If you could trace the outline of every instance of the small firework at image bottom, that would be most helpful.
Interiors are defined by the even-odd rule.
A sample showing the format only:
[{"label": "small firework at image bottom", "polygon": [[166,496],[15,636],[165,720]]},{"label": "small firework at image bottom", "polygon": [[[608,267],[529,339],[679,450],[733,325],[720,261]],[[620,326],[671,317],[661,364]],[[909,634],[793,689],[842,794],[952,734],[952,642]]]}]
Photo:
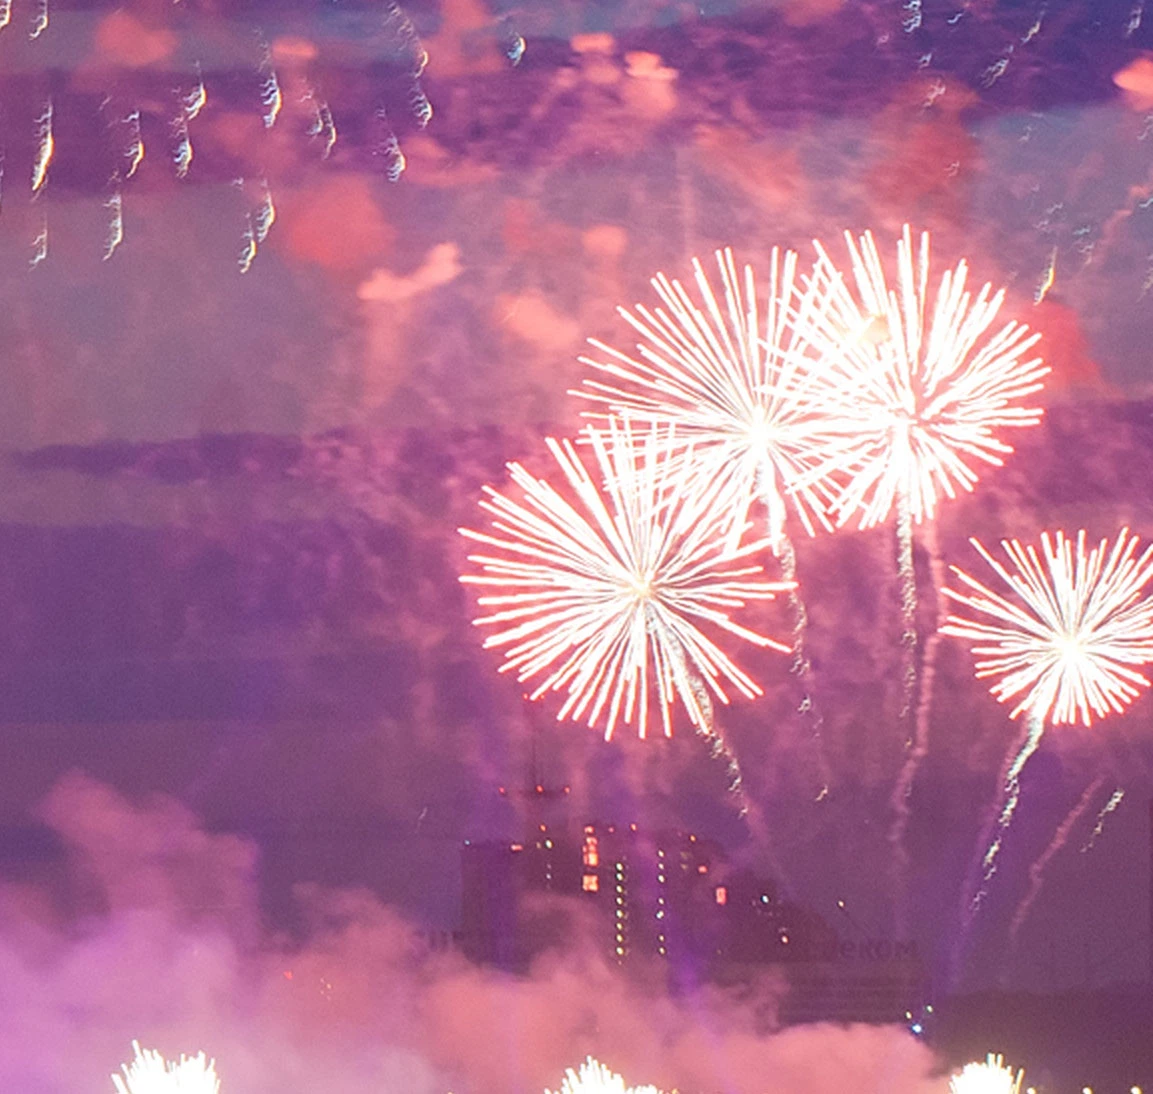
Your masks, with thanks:
[{"label": "small firework at image bottom", "polygon": [[116,1094],[220,1094],[220,1082],[215,1070],[215,1061],[208,1059],[202,1051],[194,1057],[181,1056],[178,1061],[168,1061],[158,1051],[142,1048],[138,1042],[133,1042],[134,1058],[131,1064],[121,1065],[122,1075],[112,1075]]},{"label": "small firework at image bottom", "polygon": [[578,1070],[568,1069],[558,1092],[546,1090],[544,1094],[662,1094],[655,1086],[629,1087],[623,1077],[590,1056],[580,1066]]},{"label": "small firework at image bottom", "polygon": [[1023,1070],[1018,1070],[1015,1074],[1012,1068],[1005,1066],[1002,1055],[989,1054],[984,1062],[973,1062],[965,1065],[962,1070],[950,1079],[950,1094],[1020,1094],[1024,1074]]}]

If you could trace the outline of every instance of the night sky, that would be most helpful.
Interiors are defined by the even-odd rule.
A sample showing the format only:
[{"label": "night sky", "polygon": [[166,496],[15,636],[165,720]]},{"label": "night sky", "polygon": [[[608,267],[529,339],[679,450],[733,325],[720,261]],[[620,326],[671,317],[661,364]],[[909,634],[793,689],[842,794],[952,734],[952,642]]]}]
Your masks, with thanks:
[{"label": "night sky", "polygon": [[[269,940],[306,922],[293,884],[368,888],[402,920],[442,930],[458,923],[460,841],[519,835],[523,819],[497,789],[538,778],[572,787],[571,817],[684,827],[711,837],[841,930],[918,940],[938,993],[993,987],[1047,991],[1145,981],[1149,965],[1151,696],[1097,727],[1051,730],[1023,775],[1020,806],[985,907],[962,940],[960,895],[1019,729],[977,680],[961,642],[936,641],[932,559],[972,566],[967,537],[1036,539],[1043,528],[1153,537],[1153,15],[1129,0],[793,0],[736,2],[442,0],[397,7],[378,2],[50,1],[49,25],[33,39],[39,5],[12,0],[12,22],[0,31],[0,438],[0,868],[5,968],[65,942],[78,921],[138,906],[112,879],[141,875],[146,907],[172,910],[195,888],[209,905],[244,909],[245,931]],[[529,704],[476,634],[459,525],[479,526],[479,491],[515,459],[544,474],[546,437],[575,433],[585,338],[630,344],[615,306],[651,300],[651,275],[689,276],[691,258],[727,245],[755,266],[774,244],[798,248],[870,227],[890,249],[905,222],[930,230],[939,269],[965,256],[976,282],[1007,286],[1006,313],[1041,331],[1049,376],[1043,424],[1010,437],[1018,451],[916,535],[921,648],[935,659],[930,747],[910,794],[908,905],[894,898],[891,796],[902,761],[900,614],[894,527],[797,539],[798,570],[810,616],[811,712],[782,654],[738,651],[767,694],[719,711],[754,807],[742,820],[719,765],[685,722],[672,741],[614,739],[554,719],[556,704]],[[422,1044],[395,1071],[431,1091],[456,1065]],[[1081,801],[1064,849],[1044,860],[1040,893],[1016,936],[1008,928],[1055,833]],[[0,1053],[0,1070],[32,1091],[65,1089]],[[61,1034],[71,980],[61,974],[40,1028]],[[56,146],[42,186],[31,192],[47,103]],[[788,611],[779,602],[750,609],[753,624],[784,635]],[[164,833],[189,856],[190,889],[172,880]],[[64,884],[59,859],[122,865]],[[181,118],[194,151],[184,178],[176,177]],[[1125,794],[1087,850],[1099,812],[1119,789]],[[146,153],[129,178],[136,124]],[[270,73],[281,97],[268,125]]]}]

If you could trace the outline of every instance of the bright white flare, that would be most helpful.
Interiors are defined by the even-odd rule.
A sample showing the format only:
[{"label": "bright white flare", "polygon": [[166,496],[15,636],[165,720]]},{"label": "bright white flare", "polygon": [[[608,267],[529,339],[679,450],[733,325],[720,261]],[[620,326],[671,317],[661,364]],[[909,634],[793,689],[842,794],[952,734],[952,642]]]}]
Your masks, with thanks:
[{"label": "bright white flare", "polygon": [[158,1051],[141,1048],[138,1042],[133,1042],[134,1059],[131,1064],[122,1065],[123,1077],[113,1074],[112,1079],[117,1094],[219,1094],[220,1082],[215,1071],[215,1062],[206,1058],[202,1051],[193,1057],[180,1056],[179,1061],[167,1061]]},{"label": "bright white flare", "polygon": [[831,507],[840,525],[858,513],[861,527],[877,525],[903,505],[917,524],[934,516],[939,495],[953,498],[959,488],[970,492],[978,479],[974,461],[999,466],[1012,448],[996,435],[1001,428],[1036,425],[1043,411],[1019,404],[1042,389],[1042,378],[1049,370],[1038,357],[1025,358],[1040,337],[1014,321],[991,333],[1005,294],[986,283],[974,299],[966,289],[967,265],[963,260],[944,273],[934,295],[929,288],[929,233],[922,233],[916,253],[908,224],[897,247],[897,284],[891,289],[872,233],[845,236],[855,285],[851,288],[819,242],[814,243],[819,256],[814,278],[822,306],[806,310],[797,320],[802,338],[820,347],[831,368],[841,374],[839,397],[825,408],[843,437],[827,459],[834,465],[850,464],[851,474]]},{"label": "bright white flare", "polygon": [[969,540],[1016,599],[996,593],[955,566],[951,569],[966,591],[944,590],[947,595],[985,618],[976,620],[950,615],[941,631],[973,642],[978,678],[996,677],[990,692],[1001,702],[1017,699],[1011,718],[1027,711],[1055,724],[1091,723],[1093,717],[1122,712],[1151,682],[1132,666],[1153,663],[1153,598],[1141,594],[1153,575],[1153,546],[1137,556],[1138,539],[1123,528],[1112,548],[1106,538],[1090,549],[1083,529],[1073,542],[1059,530],[1053,539],[1043,532],[1040,551],[1015,540],[1001,542],[1012,568],[999,563],[976,539]]},{"label": "bright white flare", "polygon": [[960,1073],[953,1076],[950,1081],[950,1094],[1019,1094],[1024,1075],[1023,1069],[1015,1072],[1004,1064],[1003,1056],[989,1054],[984,1063],[974,1062],[966,1064]]},{"label": "bright white flare", "polygon": [[832,530],[824,510],[834,495],[829,469],[821,470],[830,393],[823,390],[818,364],[797,335],[796,315],[817,306],[814,288],[802,294],[797,285],[795,252],[773,250],[769,265],[769,286],[762,329],[753,271],[747,264],[739,275],[731,249],[716,252],[723,298],[721,305],[699,260],[693,260],[699,302],[679,282],[659,273],[651,282],[664,307],[617,311],[641,338],[635,358],[594,339],[589,342],[609,360],[580,359],[610,378],[609,382],[587,379],[575,394],[607,406],[611,412],[639,422],[674,426],[679,441],[692,445],[695,480],[715,490],[731,511],[730,531],[744,528],[751,506],[759,500],[768,508],[770,542],[775,552],[783,538],[788,499],[810,536],[817,525]]},{"label": "bright white flare", "polygon": [[684,490],[677,444],[665,430],[636,430],[611,420],[608,431],[585,430],[595,461],[591,474],[570,442],[547,441],[569,489],[562,492],[513,463],[508,470],[523,500],[511,500],[487,486],[481,506],[491,515],[495,534],[461,529],[461,534],[496,551],[469,556],[484,572],[460,580],[495,591],[478,599],[481,607],[495,610],[474,622],[497,628],[484,645],[507,648],[502,671],[515,671],[519,681],[546,674],[528,698],[536,700],[550,690],[568,692],[557,717],[603,724],[607,740],[621,719],[646,737],[653,679],[665,735],[672,733],[671,708],[678,697],[694,726],[709,729],[707,690],[727,704],[726,683],[752,699],[763,692],[698,626],[703,623],[757,645],[787,652],[786,646],[733,622],[728,615],[749,600],[767,600],[793,583],[764,581],[761,566],[740,564],[742,559],[764,548],[765,540],[731,549],[723,537],[729,516],[702,494]]},{"label": "bright white flare", "polygon": [[[660,1094],[656,1087],[650,1086],[629,1088],[621,1075],[615,1073],[595,1059],[590,1056],[580,1065],[579,1070],[567,1069],[558,1094]],[[544,1094],[555,1094],[551,1090],[546,1090]]]}]

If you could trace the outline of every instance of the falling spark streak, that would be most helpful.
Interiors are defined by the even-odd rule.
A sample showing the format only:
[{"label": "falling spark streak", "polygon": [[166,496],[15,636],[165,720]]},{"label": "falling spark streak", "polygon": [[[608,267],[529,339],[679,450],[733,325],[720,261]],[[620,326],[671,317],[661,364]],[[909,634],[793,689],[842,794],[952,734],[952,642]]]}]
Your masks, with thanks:
[{"label": "falling spark streak", "polygon": [[0,30],[6,27],[11,23],[12,4],[12,0],[0,0]]},{"label": "falling spark streak", "polygon": [[185,117],[190,122],[196,119],[207,103],[207,90],[202,77],[199,62],[196,66],[198,80],[197,84],[193,89],[182,96],[182,101]]},{"label": "falling spark streak", "polygon": [[1124,33],[1124,37],[1127,38],[1131,37],[1141,25],[1142,21],[1144,5],[1144,0],[1137,0],[1130,12],[1129,18]]},{"label": "falling spark streak", "polygon": [[121,190],[117,189],[105,203],[105,207],[110,213],[109,229],[104,252],[102,257],[104,261],[109,260],[123,241],[124,237],[123,206]]},{"label": "falling spark streak", "polygon": [[1022,44],[1028,44],[1041,30],[1044,17],[1047,9],[1047,5],[1043,3],[1040,7],[1036,18],[1034,22],[1021,40]]},{"label": "falling spark streak", "polygon": [[950,1078],[950,1094],[1019,1094],[1025,1071],[1019,1070],[1014,1074],[1012,1068],[1005,1066],[1003,1056],[989,1053],[984,1063],[974,1062],[966,1064],[961,1071]]},{"label": "falling spark streak", "polygon": [[273,63],[271,51],[267,44],[262,45],[263,54],[259,68],[259,72],[262,78],[261,91],[261,100],[264,107],[263,122],[266,129],[274,125],[283,107],[283,95]]},{"label": "falling spark streak", "polygon": [[277,212],[267,180],[261,180],[262,196],[261,203],[255,215],[254,222],[255,243],[263,243],[276,220]]},{"label": "falling spark streak", "polygon": [[33,253],[29,263],[30,268],[35,268],[45,261],[48,256],[49,240],[49,233],[47,215],[42,216],[41,227],[32,243]]},{"label": "falling spark streak", "polygon": [[38,7],[29,32],[29,40],[36,40],[48,28],[50,15],[49,10],[49,0],[38,0]]},{"label": "falling spark streak", "polygon": [[393,183],[398,182],[406,168],[406,159],[395,134],[389,124],[386,109],[382,107],[376,111],[376,118],[385,131],[385,135],[372,154],[383,161],[386,178]]},{"label": "falling spark streak", "polygon": [[238,257],[238,265],[241,275],[249,272],[257,254],[258,247],[251,214],[246,214],[246,221],[247,227],[242,237],[243,241],[241,253]]},{"label": "falling spark streak", "polygon": [[500,628],[485,641],[485,647],[507,647],[501,671],[515,671],[519,681],[546,674],[528,698],[535,700],[552,690],[568,692],[556,718],[586,721],[592,728],[603,722],[606,739],[610,739],[619,721],[636,725],[641,738],[647,735],[653,682],[665,737],[672,734],[672,706],[679,699],[696,729],[709,723],[693,685],[694,676],[722,703],[727,703],[726,684],[752,699],[763,692],[697,625],[702,622],[752,644],[788,652],[788,647],[732,621],[729,613],[751,600],[768,600],[791,586],[761,579],[762,567],[740,562],[766,545],[763,540],[733,549],[726,544],[725,516],[706,498],[685,490],[674,440],[656,427],[636,434],[628,423],[610,422],[607,431],[585,430],[596,465],[592,471],[579,459],[572,443],[549,439],[548,446],[570,489],[563,493],[513,462],[508,470],[524,501],[512,501],[488,486],[481,507],[491,515],[495,534],[461,529],[461,534],[496,551],[468,556],[484,573],[463,575],[462,582],[496,590],[479,598],[480,607],[496,609],[474,623]]},{"label": "falling spark streak", "polygon": [[1067,843],[1070,834],[1096,795],[1104,781],[1104,775],[1098,775],[1089,785],[1058,827],[1050,843],[1029,869],[1029,888],[1014,912],[1008,931],[1008,943],[1011,951],[1015,949],[1017,937],[1042,889],[1045,871],[1049,863]]},{"label": "falling spark streak", "polygon": [[134,176],[145,156],[145,147],[142,136],[140,110],[136,108],[123,118],[125,124],[129,125],[132,133],[130,141],[125,151],[125,157],[128,162],[128,168],[125,175],[126,180]]},{"label": "falling spark streak", "polygon": [[1150,685],[1147,678],[1130,666],[1153,662],[1153,599],[1141,593],[1153,575],[1153,546],[1136,556],[1138,540],[1123,528],[1111,550],[1107,538],[1089,549],[1083,529],[1073,542],[1059,530],[1054,539],[1042,532],[1040,555],[1033,545],[1024,547],[1016,540],[1001,542],[1015,572],[1000,564],[975,538],[969,541],[1016,598],[1016,602],[994,592],[955,566],[951,570],[967,591],[945,590],[945,595],[971,609],[988,622],[949,616],[943,633],[973,642],[978,679],[996,678],[990,690],[1001,703],[1020,697],[1009,717],[1028,711],[1059,725],[1079,721],[1089,727],[1093,718],[1121,712]]},{"label": "falling spark streak", "polygon": [[175,144],[173,155],[176,177],[182,179],[186,177],[189,171],[194,156],[188,125],[186,113],[181,112],[173,122],[173,133]]},{"label": "falling spark streak", "polygon": [[168,1061],[157,1051],[142,1048],[133,1041],[134,1059],[131,1064],[121,1065],[122,1075],[111,1075],[117,1094],[220,1094],[220,1081],[215,1070],[215,1061],[208,1059],[202,1051],[193,1057],[181,1056],[178,1061]]},{"label": "falling spark streak", "polygon": [[1092,849],[1104,829],[1105,822],[1108,815],[1115,811],[1125,797],[1125,791],[1119,788],[1114,791],[1109,800],[1099,813],[1093,830],[1088,841],[1080,849],[1080,853],[1086,853]]},{"label": "falling spark streak", "polygon": [[38,147],[32,170],[31,186],[33,197],[41,192],[48,179],[49,168],[53,158],[55,147],[53,128],[53,103],[48,99],[43,113],[36,120],[38,139]]},{"label": "falling spark streak", "polygon": [[312,101],[315,114],[314,120],[308,131],[310,137],[322,137],[324,143],[322,158],[327,159],[336,143],[338,136],[333,116],[327,102],[315,98],[314,94],[310,91],[307,97]]},{"label": "falling spark streak", "polygon": [[1044,299],[1055,283],[1058,248],[1053,247],[1048,261],[1040,282],[1034,296],[1034,305],[1039,305]]},{"label": "falling spark streak", "polygon": [[908,224],[897,247],[897,287],[891,290],[872,233],[857,238],[845,233],[856,291],[848,287],[820,242],[815,243],[819,258],[815,279],[828,285],[823,306],[798,317],[804,338],[818,345],[840,380],[826,409],[845,437],[826,459],[854,470],[831,508],[841,526],[859,514],[860,527],[870,527],[886,521],[903,495],[909,500],[914,524],[933,518],[940,494],[953,499],[959,490],[972,491],[978,479],[972,460],[999,467],[1012,448],[997,437],[999,428],[1036,426],[1043,411],[1015,404],[1041,390],[1047,369],[1038,358],[1022,360],[1040,337],[1014,321],[990,333],[1005,296],[987,283],[974,298],[966,288],[968,268],[964,260],[943,274],[935,296],[929,293],[929,233],[922,233],[916,253]]}]

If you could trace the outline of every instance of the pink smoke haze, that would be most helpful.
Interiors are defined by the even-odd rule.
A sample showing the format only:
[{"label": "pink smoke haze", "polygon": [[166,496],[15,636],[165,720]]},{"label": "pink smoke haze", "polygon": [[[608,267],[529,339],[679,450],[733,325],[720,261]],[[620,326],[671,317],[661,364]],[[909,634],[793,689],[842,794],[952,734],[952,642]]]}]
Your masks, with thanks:
[{"label": "pink smoke haze", "polygon": [[110,1091],[110,1076],[130,1054],[133,1038],[171,1058],[203,1050],[216,1059],[224,1094],[268,1094],[307,1090],[333,1094],[502,1094],[542,1091],[592,1052],[635,1084],[731,1094],[939,1094],[947,1087],[927,1049],[900,1028],[810,1026],[768,1033],[780,989],[771,979],[739,999],[713,989],[679,1002],[652,987],[625,981],[581,948],[542,960],[527,979],[477,969],[456,953],[429,953],[412,926],[368,894],[301,888],[298,894],[310,941],[302,947],[261,930],[257,899],[257,856],[252,846],[233,836],[204,833],[188,810],[164,798],[134,805],[83,775],[62,779],[39,809],[67,848],[67,868],[38,883],[0,889],[0,1007],[6,1031],[0,1042],[0,1089],[30,1094]]}]

